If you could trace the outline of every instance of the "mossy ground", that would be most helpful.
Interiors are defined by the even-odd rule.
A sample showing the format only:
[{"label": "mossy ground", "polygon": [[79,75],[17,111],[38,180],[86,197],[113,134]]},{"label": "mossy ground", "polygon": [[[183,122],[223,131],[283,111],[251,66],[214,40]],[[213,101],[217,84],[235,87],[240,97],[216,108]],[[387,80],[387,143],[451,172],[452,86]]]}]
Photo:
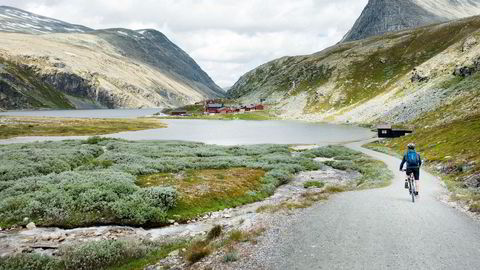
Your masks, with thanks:
[{"label": "mossy ground", "polygon": [[67,118],[32,117],[20,117],[0,116],[0,138],[3,139],[20,136],[80,136],[108,134],[125,131],[131,131],[161,128],[165,128],[167,125],[156,119],[148,119],[144,118],[134,119],[89,119]]},{"label": "mossy ground", "polygon": [[265,171],[260,169],[239,168],[224,169],[190,170],[180,174],[170,173],[163,173],[138,177],[137,184],[142,187],[163,186],[170,186],[175,188],[179,193],[179,199],[175,208],[169,211],[169,216],[180,221],[190,219],[206,212],[215,211],[248,203],[260,199],[267,194],[256,193],[261,187],[261,179],[265,175]]}]

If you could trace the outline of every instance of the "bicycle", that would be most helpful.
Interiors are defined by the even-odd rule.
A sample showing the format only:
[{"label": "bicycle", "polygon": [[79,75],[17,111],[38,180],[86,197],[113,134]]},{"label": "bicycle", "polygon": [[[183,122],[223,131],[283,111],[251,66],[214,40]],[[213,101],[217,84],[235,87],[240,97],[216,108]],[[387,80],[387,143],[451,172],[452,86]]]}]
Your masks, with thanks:
[{"label": "bicycle", "polygon": [[[408,183],[408,188],[412,198],[412,202],[415,203],[416,191],[416,184],[413,172],[409,174],[407,179],[406,179]],[[406,171],[406,169],[402,170],[405,171]]]}]

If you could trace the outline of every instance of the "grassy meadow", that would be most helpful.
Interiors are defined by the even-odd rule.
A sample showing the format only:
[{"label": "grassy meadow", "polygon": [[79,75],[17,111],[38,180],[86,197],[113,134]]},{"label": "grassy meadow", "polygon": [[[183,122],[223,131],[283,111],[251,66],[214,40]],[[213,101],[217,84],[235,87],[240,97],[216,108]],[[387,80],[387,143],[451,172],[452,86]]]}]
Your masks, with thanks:
[{"label": "grassy meadow", "polygon": [[167,126],[157,119],[146,118],[128,119],[97,119],[42,117],[24,117],[0,116],[0,139],[5,139],[20,136],[83,136],[109,134],[125,131],[133,131],[149,129],[164,128]]}]

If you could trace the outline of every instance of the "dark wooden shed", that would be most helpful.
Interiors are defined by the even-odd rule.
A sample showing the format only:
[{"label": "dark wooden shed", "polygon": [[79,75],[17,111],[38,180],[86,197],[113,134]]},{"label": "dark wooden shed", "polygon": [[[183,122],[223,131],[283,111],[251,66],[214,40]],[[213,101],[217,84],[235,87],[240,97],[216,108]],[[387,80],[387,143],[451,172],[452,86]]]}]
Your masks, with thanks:
[{"label": "dark wooden shed", "polygon": [[377,127],[378,135],[379,138],[395,138],[404,136],[413,132],[414,131],[403,129],[394,129],[390,126],[392,125],[381,125]]},{"label": "dark wooden shed", "polygon": [[187,111],[185,110],[175,110],[171,112],[170,111],[170,115],[175,116],[180,116],[187,115]]}]

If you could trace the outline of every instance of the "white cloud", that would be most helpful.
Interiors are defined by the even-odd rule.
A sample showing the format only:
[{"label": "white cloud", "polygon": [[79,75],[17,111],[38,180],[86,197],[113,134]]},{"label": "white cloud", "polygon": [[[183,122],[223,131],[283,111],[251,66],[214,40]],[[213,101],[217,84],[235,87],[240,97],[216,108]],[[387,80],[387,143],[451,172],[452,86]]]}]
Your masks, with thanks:
[{"label": "white cloud", "polygon": [[131,0],[7,0],[0,3],[10,5],[43,15],[94,28],[122,27],[135,29],[146,28],[154,28],[161,31],[193,57],[206,72],[221,86],[230,86],[243,74],[261,64],[282,56],[314,53],[338,42],[354,23],[368,0],[242,0],[145,0],[141,1]]}]

